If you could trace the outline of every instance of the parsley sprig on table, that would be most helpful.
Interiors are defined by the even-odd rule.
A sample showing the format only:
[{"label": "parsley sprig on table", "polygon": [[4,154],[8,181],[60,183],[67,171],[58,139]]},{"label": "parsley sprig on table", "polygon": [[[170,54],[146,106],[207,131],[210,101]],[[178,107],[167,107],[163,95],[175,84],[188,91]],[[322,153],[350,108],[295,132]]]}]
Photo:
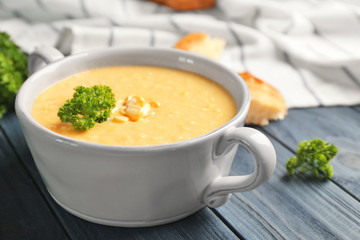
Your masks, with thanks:
[{"label": "parsley sprig on table", "polygon": [[331,144],[320,139],[314,139],[309,141],[304,141],[299,144],[297,152],[295,157],[291,157],[286,164],[287,171],[290,176],[295,174],[296,169],[299,168],[300,173],[310,172],[311,173],[318,178],[333,178],[333,169],[330,164],[330,160],[336,155],[338,151],[335,145]]},{"label": "parsley sprig on table", "polygon": [[57,115],[59,116],[61,121],[71,123],[74,129],[78,131],[84,131],[89,129],[93,127],[96,123],[100,123],[106,121],[110,117],[111,109],[115,107],[115,99],[110,87],[101,85],[99,86],[98,85],[88,88],[83,86],[79,86],[75,88],[75,93],[73,94],[73,98],[66,101],[66,104],[60,108]]},{"label": "parsley sprig on table", "polygon": [[20,87],[25,80],[28,76],[27,65],[27,55],[13,42],[8,34],[4,32],[0,32],[0,120],[6,112],[8,108],[13,102],[13,100]]}]

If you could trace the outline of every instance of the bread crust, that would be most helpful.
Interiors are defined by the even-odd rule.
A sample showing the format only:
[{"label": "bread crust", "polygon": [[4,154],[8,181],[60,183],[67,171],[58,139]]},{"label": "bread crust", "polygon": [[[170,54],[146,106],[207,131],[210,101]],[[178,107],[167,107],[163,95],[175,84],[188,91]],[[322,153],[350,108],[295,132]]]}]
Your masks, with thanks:
[{"label": "bread crust", "polygon": [[246,120],[246,124],[253,124],[263,126],[268,124],[270,120],[279,120],[284,118],[287,114],[287,109],[285,101],[282,95],[278,90],[267,83],[247,72],[243,72],[239,74],[245,81],[249,88],[251,96],[250,108]]},{"label": "bread crust", "polygon": [[210,8],[214,6],[216,2],[216,0],[150,0],[156,3],[161,4],[176,10],[198,10],[203,9]]},{"label": "bread crust", "polygon": [[213,39],[209,37],[210,36],[205,33],[190,33],[181,39],[175,44],[175,48],[184,50],[198,53],[204,55],[213,59],[218,59],[226,44],[225,40],[221,39]]},{"label": "bread crust", "polygon": [[195,44],[201,44],[209,38],[209,37],[207,34],[203,33],[190,33],[181,39],[176,43],[174,47],[178,49],[186,50],[189,51],[192,45],[193,46]]}]

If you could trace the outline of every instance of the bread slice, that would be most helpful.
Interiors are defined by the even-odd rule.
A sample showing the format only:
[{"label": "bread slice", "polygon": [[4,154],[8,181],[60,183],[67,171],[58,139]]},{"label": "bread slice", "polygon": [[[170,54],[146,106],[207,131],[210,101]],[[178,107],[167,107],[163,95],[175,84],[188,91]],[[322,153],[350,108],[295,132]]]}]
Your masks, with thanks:
[{"label": "bread slice", "polygon": [[218,59],[220,55],[226,44],[225,40],[222,39],[210,38],[210,36],[204,33],[190,33],[178,41],[174,47],[176,48],[201,54],[213,59]]},{"label": "bread slice", "polygon": [[203,9],[210,8],[214,6],[216,2],[216,0],[150,0],[152,1],[166,6],[176,10],[198,10]]},{"label": "bread slice", "polygon": [[270,85],[247,72],[243,72],[239,74],[245,81],[249,88],[251,96],[250,108],[246,120],[246,124],[253,124],[263,126],[268,124],[270,120],[278,120],[283,119],[287,114],[287,109],[285,101],[283,97],[279,91]]}]

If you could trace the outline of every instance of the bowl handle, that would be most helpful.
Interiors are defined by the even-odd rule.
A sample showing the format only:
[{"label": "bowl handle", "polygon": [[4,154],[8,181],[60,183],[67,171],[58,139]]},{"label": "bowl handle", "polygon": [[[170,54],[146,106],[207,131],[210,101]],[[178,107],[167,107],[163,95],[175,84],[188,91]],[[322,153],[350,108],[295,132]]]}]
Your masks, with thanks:
[{"label": "bowl handle", "polygon": [[276,153],[272,144],[268,138],[262,133],[256,129],[245,127],[241,127],[237,128],[233,128],[229,129],[220,141],[216,150],[216,156],[222,156],[228,151],[230,146],[234,144],[239,144],[246,148],[251,154],[255,162],[255,167],[254,172],[248,175],[238,176],[219,176],[212,181],[205,190],[203,197],[203,202],[210,207],[218,207],[224,204],[230,197],[232,192],[239,192],[248,191],[257,187],[266,182],[272,174],[276,165]]},{"label": "bowl handle", "polygon": [[31,53],[28,58],[28,66],[29,74],[31,75],[48,64],[64,58],[64,55],[58,50],[52,47],[44,46],[40,47],[37,47],[34,52]]}]

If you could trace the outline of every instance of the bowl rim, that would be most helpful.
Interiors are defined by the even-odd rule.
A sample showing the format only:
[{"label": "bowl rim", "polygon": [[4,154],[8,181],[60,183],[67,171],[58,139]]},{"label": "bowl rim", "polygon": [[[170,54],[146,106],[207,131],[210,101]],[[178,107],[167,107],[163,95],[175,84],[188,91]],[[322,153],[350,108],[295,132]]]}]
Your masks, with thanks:
[{"label": "bowl rim", "polygon": [[[232,125],[236,124],[237,121],[245,120],[250,104],[250,92],[245,82],[240,75],[234,72],[221,63],[196,53],[171,48],[159,47],[111,47],[78,53],[62,58],[47,65],[30,76],[23,84],[20,88],[16,96],[15,105],[16,114],[20,120],[22,119],[40,134],[60,143],[64,143],[69,146],[74,147],[78,147],[82,146],[97,151],[118,151],[131,153],[140,151],[150,152],[162,150],[175,149],[192,145],[197,144],[217,134]],[[169,143],[153,145],[130,146],[124,145],[116,145],[97,143],[76,139],[54,132],[40,124],[32,117],[31,113],[24,109],[21,103],[24,102],[23,98],[23,94],[32,83],[38,81],[38,76],[49,70],[60,68],[63,63],[70,60],[78,61],[91,55],[113,53],[115,51],[119,54],[124,52],[141,51],[148,51],[156,53],[163,52],[171,54],[180,54],[203,62],[211,66],[215,66],[230,75],[242,88],[243,95],[237,114],[230,120],[221,126],[205,134],[189,139],[181,141]],[[92,70],[92,67],[87,68]]]}]

